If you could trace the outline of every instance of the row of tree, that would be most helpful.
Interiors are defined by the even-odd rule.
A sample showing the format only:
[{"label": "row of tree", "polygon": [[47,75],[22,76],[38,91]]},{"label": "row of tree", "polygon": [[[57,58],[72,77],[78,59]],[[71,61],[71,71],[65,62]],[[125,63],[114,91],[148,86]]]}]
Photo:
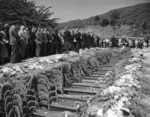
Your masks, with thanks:
[{"label": "row of tree", "polygon": [[10,24],[16,22],[26,25],[28,25],[33,26],[31,25],[37,26],[41,26],[45,27],[49,26],[53,28],[56,26],[57,22],[57,18],[51,18],[51,15],[54,13],[50,11],[50,8],[52,7],[38,6],[35,3],[35,1],[25,0],[0,0],[0,22],[6,23]]}]

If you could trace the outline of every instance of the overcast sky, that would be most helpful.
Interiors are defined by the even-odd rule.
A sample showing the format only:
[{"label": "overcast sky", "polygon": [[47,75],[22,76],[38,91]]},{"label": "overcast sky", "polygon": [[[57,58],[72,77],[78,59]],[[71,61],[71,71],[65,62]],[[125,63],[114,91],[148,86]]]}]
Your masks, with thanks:
[{"label": "overcast sky", "polygon": [[118,8],[124,7],[140,3],[149,2],[150,2],[150,0],[35,0],[35,1],[37,4],[38,5],[52,6],[51,11],[54,12],[53,17],[56,17],[62,19],[58,22],[63,22],[76,19],[82,19],[89,18],[89,17],[101,14],[113,9]]}]

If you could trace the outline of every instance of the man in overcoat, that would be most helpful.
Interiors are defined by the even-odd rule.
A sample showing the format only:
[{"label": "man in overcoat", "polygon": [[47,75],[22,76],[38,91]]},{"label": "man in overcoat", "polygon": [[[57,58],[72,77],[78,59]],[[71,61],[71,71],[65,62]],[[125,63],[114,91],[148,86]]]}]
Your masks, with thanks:
[{"label": "man in overcoat", "polygon": [[19,58],[19,38],[17,29],[14,23],[10,28],[9,31],[10,44],[11,48],[11,56],[10,61],[11,63],[15,63],[20,61]]}]

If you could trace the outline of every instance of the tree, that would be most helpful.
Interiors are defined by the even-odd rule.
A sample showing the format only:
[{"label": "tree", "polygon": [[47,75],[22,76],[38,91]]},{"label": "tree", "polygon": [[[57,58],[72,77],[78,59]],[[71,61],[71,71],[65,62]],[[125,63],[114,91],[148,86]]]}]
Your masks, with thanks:
[{"label": "tree", "polygon": [[9,23],[16,22],[26,25],[44,26],[48,26],[55,27],[57,19],[56,18],[52,19],[50,18],[53,13],[49,11],[51,7],[40,6],[36,6],[34,1],[24,0],[1,0],[0,3],[0,19],[1,21]]},{"label": "tree", "polygon": [[115,19],[111,19],[110,21],[110,25],[113,26],[117,25],[116,24],[116,20]]},{"label": "tree", "polygon": [[142,25],[142,27],[145,31],[147,28],[147,23],[145,21]]},{"label": "tree", "polygon": [[96,15],[94,20],[96,21],[100,20],[100,18],[97,14],[97,17]]},{"label": "tree", "polygon": [[105,26],[109,25],[109,21],[107,19],[103,19],[101,23],[101,26],[105,27]]},{"label": "tree", "polygon": [[111,16],[111,18],[117,20],[115,19],[119,19],[120,15],[120,13],[116,10],[114,10],[111,14],[110,18]]},{"label": "tree", "polygon": [[96,16],[95,17],[93,23],[95,25],[100,25],[101,23],[100,17],[98,15]]}]

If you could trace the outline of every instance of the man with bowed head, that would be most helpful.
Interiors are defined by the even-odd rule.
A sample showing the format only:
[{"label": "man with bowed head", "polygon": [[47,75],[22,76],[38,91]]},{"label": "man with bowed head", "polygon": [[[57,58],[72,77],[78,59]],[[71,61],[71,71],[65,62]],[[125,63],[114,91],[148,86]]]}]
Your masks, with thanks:
[{"label": "man with bowed head", "polygon": [[17,29],[16,24],[15,22],[14,24],[12,24],[9,30],[10,43],[11,49],[11,55],[10,62],[13,63],[19,62],[19,38]]},{"label": "man with bowed head", "polygon": [[20,51],[21,57],[21,59],[25,59],[26,49],[27,45],[26,40],[26,34],[24,30],[25,30],[25,26],[21,26],[19,32],[18,32],[20,44],[20,49],[21,53]]},{"label": "man with bowed head", "polygon": [[41,49],[43,40],[42,39],[42,35],[41,28],[38,28],[36,34],[36,40],[35,38],[36,46],[36,55],[37,57],[41,56]]},{"label": "man with bowed head", "polygon": [[9,57],[9,51],[8,47],[9,41],[6,35],[6,27],[4,26],[0,26],[0,63],[4,64]]},{"label": "man with bowed head", "polygon": [[82,39],[80,31],[79,33],[79,28],[76,29],[76,34],[75,32],[74,37],[76,41],[76,47],[78,53],[79,51],[79,49],[82,48]]},{"label": "man with bowed head", "polygon": [[69,49],[71,48],[71,32],[66,28],[68,27],[65,27],[64,36],[64,45],[65,53],[69,53]]}]

